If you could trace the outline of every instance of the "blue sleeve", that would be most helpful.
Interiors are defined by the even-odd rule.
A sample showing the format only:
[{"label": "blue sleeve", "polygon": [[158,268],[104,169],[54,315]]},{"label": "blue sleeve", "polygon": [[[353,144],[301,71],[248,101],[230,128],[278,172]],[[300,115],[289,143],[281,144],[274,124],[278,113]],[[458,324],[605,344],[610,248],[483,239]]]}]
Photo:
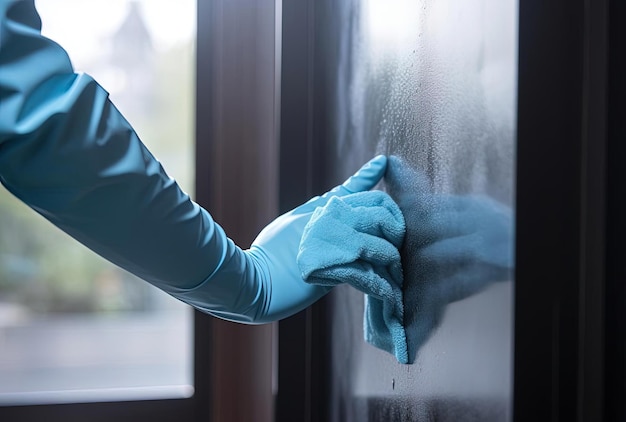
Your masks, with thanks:
[{"label": "blue sleeve", "polygon": [[232,320],[253,322],[266,310],[269,293],[257,276],[251,259],[229,239],[207,212],[191,200],[167,174],[138,138],[133,129],[109,100],[107,92],[87,75],[75,73],[65,50],[40,34],[40,19],[31,0],[0,0],[0,182],[12,193],[58,227],[103,257],[176,297],[202,310]]}]

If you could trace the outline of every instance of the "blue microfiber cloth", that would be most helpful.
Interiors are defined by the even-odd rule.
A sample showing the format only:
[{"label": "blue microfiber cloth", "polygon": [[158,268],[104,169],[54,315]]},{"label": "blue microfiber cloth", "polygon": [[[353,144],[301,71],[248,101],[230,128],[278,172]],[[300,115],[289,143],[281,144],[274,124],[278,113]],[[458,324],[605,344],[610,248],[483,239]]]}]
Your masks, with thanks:
[{"label": "blue microfiber cloth", "polygon": [[401,211],[389,195],[381,191],[366,191],[332,199],[324,206],[316,209],[303,232],[298,257],[298,263],[304,280],[309,283],[330,286],[347,283],[365,293],[364,337],[367,342],[394,355],[400,363],[409,363],[407,337],[405,332],[402,287],[403,277],[399,251],[405,235],[405,222]]}]

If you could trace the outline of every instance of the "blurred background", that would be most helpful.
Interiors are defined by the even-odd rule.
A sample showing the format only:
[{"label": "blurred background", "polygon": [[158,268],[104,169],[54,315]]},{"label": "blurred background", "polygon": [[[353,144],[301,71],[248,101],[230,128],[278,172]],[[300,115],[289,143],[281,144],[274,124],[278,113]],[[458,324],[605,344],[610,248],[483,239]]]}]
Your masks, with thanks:
[{"label": "blurred background", "polygon": [[[192,314],[191,309],[128,273],[108,263],[54,227],[7,192],[0,193],[0,403],[42,402],[84,399],[88,401],[166,397],[186,397],[192,394]],[[68,51],[76,71],[90,74],[109,92],[113,101],[135,128],[143,141],[186,192],[194,192],[194,162],[193,158],[195,39],[196,5],[194,0],[165,1],[107,0],[36,0],[43,23],[42,34],[56,41]]]}]

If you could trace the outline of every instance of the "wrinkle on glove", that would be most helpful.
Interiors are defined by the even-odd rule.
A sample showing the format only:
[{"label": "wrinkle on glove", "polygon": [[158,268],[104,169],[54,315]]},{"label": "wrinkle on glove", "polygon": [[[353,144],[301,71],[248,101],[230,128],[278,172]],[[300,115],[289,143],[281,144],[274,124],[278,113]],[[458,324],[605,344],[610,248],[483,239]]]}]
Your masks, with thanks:
[{"label": "wrinkle on glove", "polygon": [[60,46],[40,34],[41,22],[32,0],[0,0],[0,182],[14,195],[61,229],[106,259],[170,293],[196,285],[223,264],[223,260],[233,255],[235,248],[206,212],[189,198],[168,175],[139,139],[131,126],[109,100],[108,93],[86,74],[75,73],[67,54]]},{"label": "wrinkle on glove", "polygon": [[405,329],[402,288],[403,276],[399,251],[405,235],[404,217],[395,202],[383,191],[369,191],[331,199],[325,206],[317,208],[304,230],[300,245],[298,260],[303,279],[309,283],[330,286],[346,283],[365,293],[364,336],[367,342],[394,355],[400,363],[408,363],[408,349]]}]

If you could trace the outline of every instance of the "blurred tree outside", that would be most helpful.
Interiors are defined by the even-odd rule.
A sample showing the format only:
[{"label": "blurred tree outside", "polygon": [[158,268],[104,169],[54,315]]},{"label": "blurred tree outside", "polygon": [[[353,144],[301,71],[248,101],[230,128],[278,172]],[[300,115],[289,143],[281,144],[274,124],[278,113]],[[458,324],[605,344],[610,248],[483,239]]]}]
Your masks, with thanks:
[{"label": "blurred tree outside", "polygon": [[[107,262],[53,226],[6,191],[0,188],[0,312],[3,305],[19,306],[28,312],[87,312],[148,310],[151,306],[150,285]],[[150,84],[143,87],[145,96],[133,92],[132,102],[120,95],[118,100],[112,95],[112,99],[135,128],[139,136],[156,157],[160,159],[169,175],[176,178],[184,191],[191,192],[193,184],[193,114],[194,42],[188,41],[163,51],[153,51],[153,58],[148,62],[151,67]],[[131,82],[128,69],[119,69],[110,73]],[[107,85],[94,74],[106,89]]]}]

